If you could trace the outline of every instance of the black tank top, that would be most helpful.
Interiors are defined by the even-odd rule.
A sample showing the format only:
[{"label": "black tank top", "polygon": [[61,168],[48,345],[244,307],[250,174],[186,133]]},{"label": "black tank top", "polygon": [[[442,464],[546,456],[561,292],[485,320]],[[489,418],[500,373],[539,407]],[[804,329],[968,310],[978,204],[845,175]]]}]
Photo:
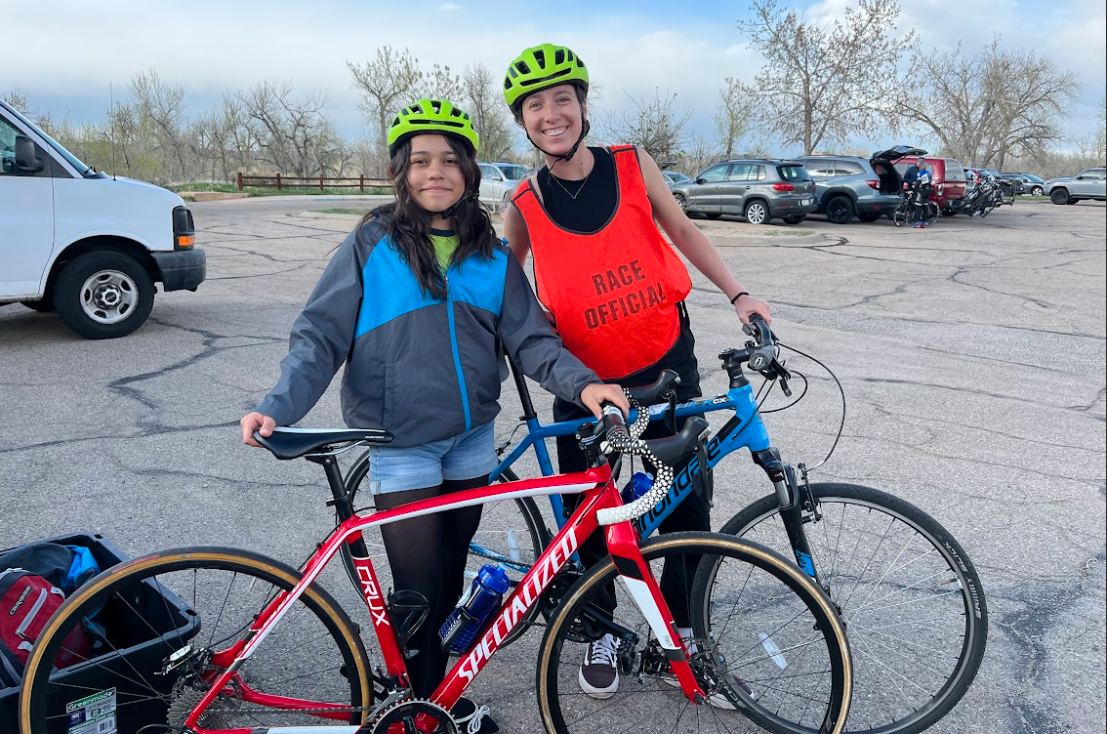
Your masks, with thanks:
[{"label": "black tank top", "polygon": [[588,147],[594,158],[594,166],[587,179],[575,180],[562,179],[552,175],[546,166],[537,173],[537,180],[545,209],[554,223],[565,229],[587,234],[599,231],[612,217],[616,209],[618,190],[613,154],[607,149],[600,147]]}]

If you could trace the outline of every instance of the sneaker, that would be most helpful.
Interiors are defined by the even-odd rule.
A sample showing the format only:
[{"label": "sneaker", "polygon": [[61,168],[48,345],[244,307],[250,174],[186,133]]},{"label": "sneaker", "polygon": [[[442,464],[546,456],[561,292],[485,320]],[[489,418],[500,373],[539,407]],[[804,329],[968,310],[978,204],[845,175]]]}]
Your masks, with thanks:
[{"label": "sneaker", "polygon": [[452,709],[451,714],[459,725],[464,724],[468,727],[458,731],[464,731],[468,734],[494,734],[499,731],[499,726],[491,719],[489,708],[485,705],[477,706],[472,700],[463,697],[459,699]]},{"label": "sneaker", "polygon": [[598,699],[607,699],[614,695],[619,687],[619,676],[617,666],[617,654],[618,644],[611,634],[605,634],[602,638],[588,644],[584,659],[577,676],[581,689],[589,696]]}]

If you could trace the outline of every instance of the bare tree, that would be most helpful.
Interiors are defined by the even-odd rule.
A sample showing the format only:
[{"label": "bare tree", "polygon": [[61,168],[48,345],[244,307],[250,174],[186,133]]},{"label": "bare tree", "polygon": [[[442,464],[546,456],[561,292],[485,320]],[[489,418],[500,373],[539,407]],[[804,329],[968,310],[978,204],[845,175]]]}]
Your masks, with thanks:
[{"label": "bare tree", "polygon": [[359,106],[368,122],[376,127],[378,149],[384,151],[387,147],[387,131],[390,117],[420,84],[423,74],[418,65],[418,61],[406,48],[399,52],[387,45],[378,48],[375,59],[362,65],[346,61],[354,80],[354,87],[363,95]]},{"label": "bare tree", "polygon": [[737,22],[740,30],[767,61],[755,79],[757,120],[764,129],[771,131],[786,145],[799,145],[809,154],[825,143],[841,141],[873,130],[885,111],[886,100],[891,99],[900,84],[889,63],[899,55],[899,45],[908,46],[914,41],[913,31],[897,42],[893,35],[900,12],[898,0],[859,0],[857,7],[847,8],[843,18],[821,27],[804,21],[797,12],[780,10],[776,0],[752,0],[753,19]]},{"label": "bare tree", "polygon": [[496,82],[490,70],[482,62],[466,67],[463,77],[465,110],[470,113],[481,141],[481,157],[486,160],[500,160],[511,155],[514,133],[513,124],[505,111],[501,88]]},{"label": "bare tree", "polygon": [[673,110],[676,93],[662,95],[659,90],[655,90],[655,97],[651,100],[632,100],[635,110],[624,111],[613,116],[609,121],[610,137],[622,143],[635,144],[647,152],[661,165],[671,162],[680,156],[683,145],[683,130],[691,115],[691,111]]},{"label": "bare tree", "polygon": [[268,162],[276,171],[296,174],[303,177],[325,172],[335,157],[336,136],[333,126],[323,113],[326,105],[326,98],[314,92],[301,100],[292,99],[292,83],[267,81],[257,85],[247,93],[239,93],[237,98],[245,115],[259,125],[259,145],[262,160]]},{"label": "bare tree", "polygon": [[714,117],[721,144],[727,157],[733,156],[736,143],[747,132],[753,113],[753,107],[750,103],[755,96],[747,86],[733,77],[725,77],[723,86],[719,88],[719,101]]},{"label": "bare tree", "polygon": [[444,66],[434,63],[430,72],[423,73],[423,80],[418,93],[418,98],[443,99],[461,104],[463,97],[462,82],[461,77],[453,73],[448,65]]},{"label": "bare tree", "polygon": [[132,79],[130,87],[139,124],[147,127],[149,135],[161,160],[168,180],[187,176],[187,166],[184,159],[185,145],[183,138],[184,113],[184,92],[181,86],[164,81],[155,69],[136,74]]},{"label": "bare tree", "polygon": [[1022,157],[1062,140],[1059,119],[1078,91],[1077,77],[1071,72],[1058,70],[1053,62],[1030,51],[1006,49],[997,38],[982,50],[970,56],[959,47],[948,53],[934,52],[914,55],[909,87],[899,97],[899,113],[924,126],[940,140],[944,152],[972,165],[1003,168],[1008,157]]}]

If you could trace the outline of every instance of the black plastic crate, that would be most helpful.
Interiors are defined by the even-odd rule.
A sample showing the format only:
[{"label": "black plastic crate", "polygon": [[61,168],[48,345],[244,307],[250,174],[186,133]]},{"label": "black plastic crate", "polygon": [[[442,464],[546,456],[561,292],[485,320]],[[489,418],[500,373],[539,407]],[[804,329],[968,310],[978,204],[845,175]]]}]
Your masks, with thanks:
[{"label": "black plastic crate", "polygon": [[[113,598],[94,619],[105,627],[108,641],[114,649],[87,662],[63,669],[55,674],[55,680],[75,686],[72,700],[58,701],[51,705],[51,734],[86,734],[79,726],[83,717],[110,698],[109,692],[114,688],[116,705],[122,707],[117,725],[118,734],[132,734],[146,724],[166,723],[167,705],[151,691],[149,685],[161,696],[167,695],[173,676],[156,676],[168,653],[167,637],[175,648],[199,632],[200,617],[175,595],[146,580],[126,592],[125,599]],[[53,544],[88,546],[103,570],[130,559],[100,534],[79,533],[48,539]],[[20,687],[0,689],[0,734],[18,733],[18,698]],[[111,726],[98,727],[90,720],[87,734],[112,730]]]}]

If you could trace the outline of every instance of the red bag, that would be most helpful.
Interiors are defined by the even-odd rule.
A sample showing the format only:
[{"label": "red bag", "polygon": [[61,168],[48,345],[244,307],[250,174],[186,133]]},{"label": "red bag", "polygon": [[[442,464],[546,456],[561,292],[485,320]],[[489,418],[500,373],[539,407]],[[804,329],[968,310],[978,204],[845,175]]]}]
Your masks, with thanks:
[{"label": "red bag", "polygon": [[[16,686],[20,684],[24,667],[35,642],[51,617],[65,600],[64,593],[44,578],[19,568],[0,570],[0,688]],[[58,658],[58,667],[67,667],[89,659],[91,647],[84,625],[77,625],[66,638]]]}]

